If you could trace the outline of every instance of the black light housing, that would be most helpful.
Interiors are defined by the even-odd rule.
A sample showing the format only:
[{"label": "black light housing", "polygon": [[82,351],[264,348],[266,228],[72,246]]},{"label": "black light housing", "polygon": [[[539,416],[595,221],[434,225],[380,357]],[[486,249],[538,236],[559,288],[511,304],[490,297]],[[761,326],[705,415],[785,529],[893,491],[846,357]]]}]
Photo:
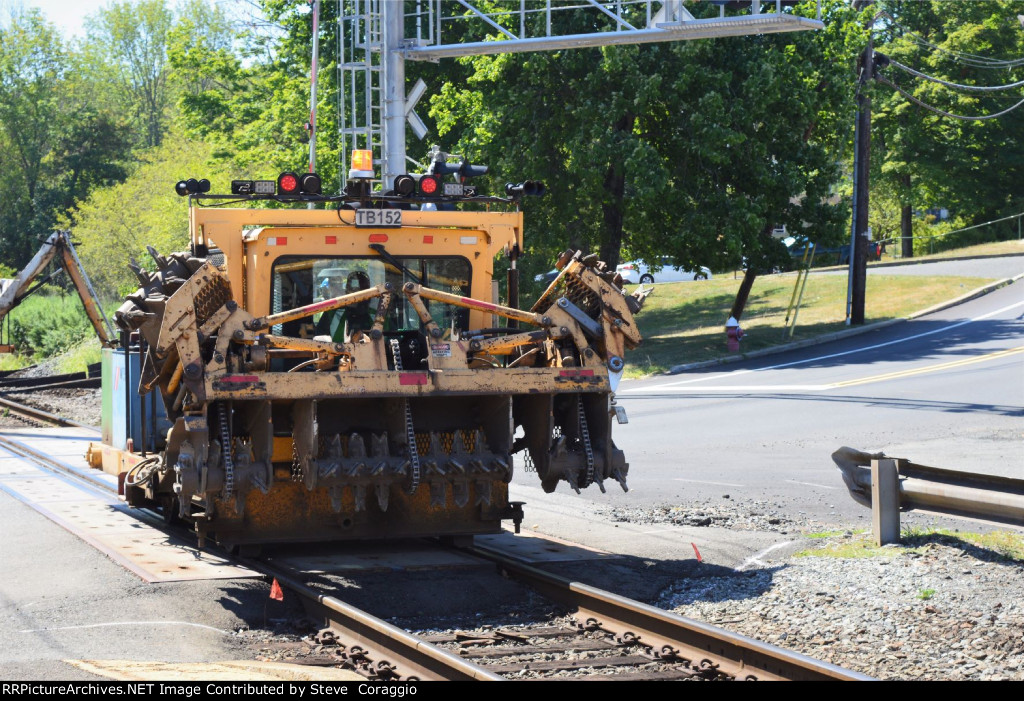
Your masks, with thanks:
[{"label": "black light housing", "polygon": [[315,173],[305,173],[299,177],[299,187],[304,194],[317,195],[322,193],[322,182],[320,176]]},{"label": "black light housing", "polygon": [[396,176],[394,183],[394,191],[399,195],[405,197],[411,196],[416,191],[417,185],[415,178],[407,174]]},{"label": "black light housing", "polygon": [[175,192],[180,196],[184,196],[194,194],[199,194],[209,192],[211,185],[209,179],[200,179],[190,178],[186,180],[178,181],[175,185]]},{"label": "black light housing", "polygon": [[537,181],[528,180],[518,184],[507,183],[505,189],[506,194],[510,197],[517,198],[524,196],[542,196],[546,190],[544,183]]}]

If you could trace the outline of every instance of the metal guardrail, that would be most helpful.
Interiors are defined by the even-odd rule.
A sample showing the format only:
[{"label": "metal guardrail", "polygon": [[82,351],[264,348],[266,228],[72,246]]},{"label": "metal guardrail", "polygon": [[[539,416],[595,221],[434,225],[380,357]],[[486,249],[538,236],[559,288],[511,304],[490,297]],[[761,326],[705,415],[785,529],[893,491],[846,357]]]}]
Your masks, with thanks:
[{"label": "metal guardrail", "polygon": [[886,456],[882,453],[868,453],[844,446],[831,455],[840,471],[853,500],[872,509],[873,532],[876,544],[881,545],[900,541],[900,511],[921,510],[945,515],[1024,527],[1024,479],[1020,479],[939,468],[916,464],[908,460]]}]

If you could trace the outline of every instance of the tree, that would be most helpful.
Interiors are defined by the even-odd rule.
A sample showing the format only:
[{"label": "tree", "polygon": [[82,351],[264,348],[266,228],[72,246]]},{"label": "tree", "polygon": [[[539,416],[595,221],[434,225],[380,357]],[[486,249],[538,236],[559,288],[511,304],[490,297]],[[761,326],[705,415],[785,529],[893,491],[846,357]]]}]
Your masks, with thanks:
[{"label": "tree", "polygon": [[[1019,188],[1005,186],[1024,178],[1024,107],[992,120],[966,121],[948,117],[915,103],[886,85],[875,85],[874,123],[873,188],[899,192],[904,256],[912,255],[912,211],[938,205],[945,207],[969,223],[1006,216],[1024,210],[1024,195]],[[1024,13],[1024,2],[1004,0],[966,3],[912,2],[905,0],[883,0],[871,11],[883,13],[875,24],[878,35],[877,51],[914,70],[956,84],[984,86],[1003,85],[1020,80],[1024,38],[1017,16]],[[926,104],[954,114],[973,116],[997,113],[1019,101],[1024,94],[1020,89],[984,93],[952,88],[915,77],[894,63],[880,72],[882,76]]]},{"label": "tree", "polygon": [[96,190],[79,205],[74,230],[81,259],[99,293],[105,297],[118,297],[134,290],[138,285],[128,266],[131,257],[152,268],[146,246],[154,246],[162,255],[188,247],[188,201],[175,193],[173,187],[177,180],[192,177],[204,177],[225,182],[231,177],[224,164],[213,159],[211,146],[171,130],[162,146],[140,153],[141,162],[125,182]]},{"label": "tree", "polygon": [[3,236],[0,240],[0,253],[5,261],[20,265],[34,248],[32,233],[46,223],[45,213],[40,211],[38,202],[45,164],[53,145],[53,124],[60,119],[60,87],[64,79],[67,63],[63,43],[52,25],[46,23],[38,9],[14,15],[8,26],[0,31],[0,126],[3,136],[5,156],[4,209]]},{"label": "tree", "polygon": [[73,57],[52,25],[46,22],[37,9],[14,14],[8,26],[0,30],[0,160],[5,176],[0,184],[0,261],[19,267],[27,261],[55,223],[57,217],[72,211],[78,198],[83,197],[91,188],[122,179],[125,175],[123,163],[127,155],[127,131],[115,115],[88,102],[90,94],[74,69]]},{"label": "tree", "polygon": [[460,58],[464,77],[445,83],[430,104],[439,132],[456,143],[451,147],[486,162],[505,179],[528,169],[529,176],[548,180],[551,196],[529,205],[536,248],[549,256],[567,245],[593,250],[613,266],[623,251],[651,262],[668,253],[678,265],[720,268],[747,260],[751,277],[781,260],[785,252],[769,233],[781,225],[797,232],[809,227],[822,244],[842,237],[844,208],[827,202],[830,189],[837,182],[852,110],[849,86],[860,27],[846,4],[825,2],[828,24],[823,32],[706,40],[641,46]]},{"label": "tree", "polygon": [[[232,51],[225,40],[214,42],[186,30],[187,15],[180,21],[181,32],[174,32],[171,59],[175,72],[190,76],[192,83],[179,100],[187,133],[212,141],[219,156],[231,160],[238,172],[268,178],[284,170],[301,170],[308,158],[308,133],[304,127],[309,115],[312,18],[309,3],[298,0],[265,0],[261,5],[268,22],[278,29],[272,37],[251,32],[239,37],[245,45],[241,56]],[[337,134],[337,84],[336,57],[337,37],[337,3],[324,2],[321,6],[320,37],[321,44],[318,98],[318,131],[323,134]],[[339,183],[338,144],[325,138],[317,143],[317,168],[328,191],[332,182]]]},{"label": "tree", "polygon": [[103,8],[87,22],[89,40],[106,61],[105,73],[112,73],[112,81],[119,89],[117,93],[122,106],[141,127],[142,143],[148,147],[161,144],[169,107],[172,103],[168,77],[167,44],[168,34],[172,27],[173,15],[163,0],[137,0],[137,2],[115,2]]}]

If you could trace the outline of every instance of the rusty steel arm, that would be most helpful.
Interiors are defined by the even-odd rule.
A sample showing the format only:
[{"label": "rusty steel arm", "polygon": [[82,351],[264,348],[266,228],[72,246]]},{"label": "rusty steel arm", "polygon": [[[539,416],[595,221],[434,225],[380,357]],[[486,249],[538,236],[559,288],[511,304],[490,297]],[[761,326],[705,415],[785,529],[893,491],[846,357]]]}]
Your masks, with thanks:
[{"label": "rusty steel arm", "polygon": [[406,283],[403,288],[404,294],[412,300],[416,296],[456,306],[487,312],[510,319],[530,324],[536,326],[545,327],[550,325],[550,320],[545,315],[520,310],[436,290],[412,283]]},{"label": "rusty steel arm", "polygon": [[488,339],[474,339],[470,341],[470,351],[481,352],[493,355],[507,355],[522,346],[537,343],[545,340],[552,335],[546,330],[540,330]]},{"label": "rusty steel arm", "polygon": [[60,232],[56,232],[47,239],[24,269],[17,274],[15,278],[8,283],[0,293],[0,317],[4,316],[20,303],[26,290],[32,282],[43,270],[56,255],[56,248],[61,237]]},{"label": "rusty steel arm", "polygon": [[872,462],[894,460],[896,467],[896,484],[898,491],[898,507],[900,511],[924,510],[953,516],[984,520],[1002,524],[1024,526],[1024,480],[993,475],[971,473],[916,464],[908,460],[889,458],[882,453],[868,453],[844,447],[833,453],[832,458],[838,467],[853,499],[862,505],[874,508],[872,496]]},{"label": "rusty steel arm", "polygon": [[392,287],[389,282],[373,287],[282,312],[252,319],[245,325],[251,330],[260,330],[276,325],[311,316],[316,313],[330,311],[368,300],[383,296],[391,291]]},{"label": "rusty steel arm", "polygon": [[61,239],[58,248],[60,255],[60,260],[75,287],[88,318],[102,344],[111,347],[118,344],[113,329],[100,304],[94,289],[71,241],[70,232],[61,232]]},{"label": "rusty steel arm", "polygon": [[325,353],[329,355],[342,355],[350,353],[344,343],[337,343],[329,341],[270,335],[260,335],[257,340],[269,348],[277,348],[314,353]]},{"label": "rusty steel arm", "polygon": [[30,293],[29,286],[54,258],[69,276],[83,305],[87,316],[103,346],[112,346],[117,344],[113,330],[98,300],[97,296],[72,244],[70,232],[58,231],[50,235],[33,258],[3,290],[0,294],[0,318],[6,315]]}]

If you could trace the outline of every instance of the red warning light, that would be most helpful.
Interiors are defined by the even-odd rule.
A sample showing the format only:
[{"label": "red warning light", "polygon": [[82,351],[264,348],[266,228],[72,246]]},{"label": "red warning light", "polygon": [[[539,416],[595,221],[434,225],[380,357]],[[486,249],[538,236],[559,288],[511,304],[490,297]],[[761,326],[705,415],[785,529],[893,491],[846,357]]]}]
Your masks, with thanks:
[{"label": "red warning light", "polygon": [[437,179],[431,176],[425,175],[420,180],[419,184],[420,192],[425,195],[433,195],[437,193],[439,189],[439,184]]},{"label": "red warning light", "polygon": [[297,193],[299,185],[298,177],[293,173],[284,173],[279,176],[278,183],[278,191],[285,194]]}]

